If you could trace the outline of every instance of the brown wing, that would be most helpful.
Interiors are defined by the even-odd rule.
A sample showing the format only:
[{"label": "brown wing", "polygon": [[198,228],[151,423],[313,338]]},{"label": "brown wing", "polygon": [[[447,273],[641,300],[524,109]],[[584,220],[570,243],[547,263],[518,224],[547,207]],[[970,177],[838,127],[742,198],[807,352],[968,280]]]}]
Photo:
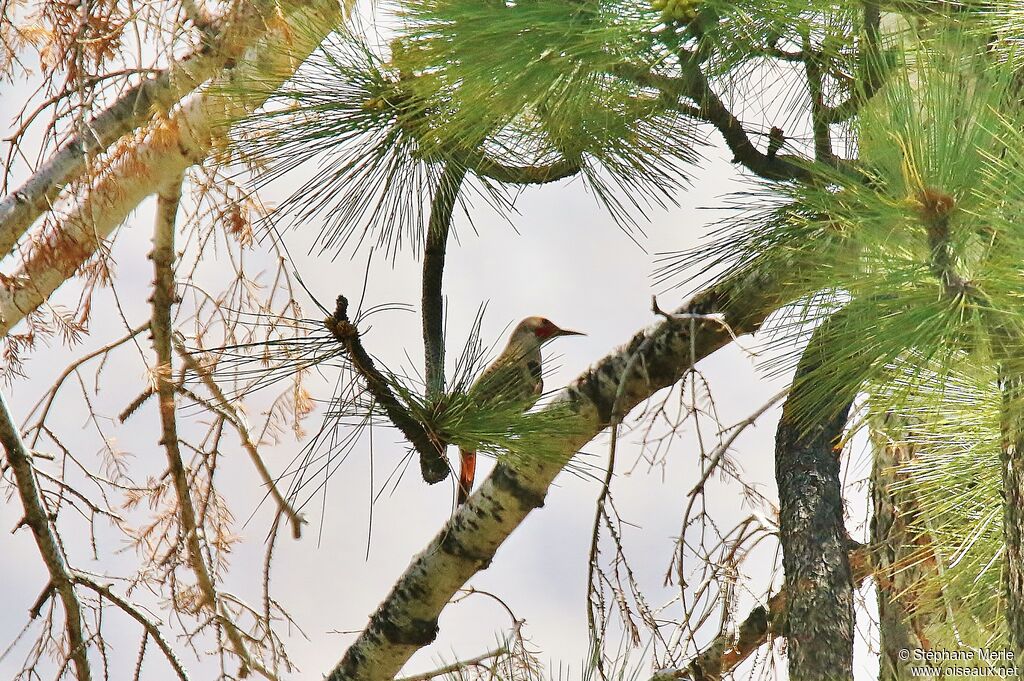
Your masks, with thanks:
[{"label": "brown wing", "polygon": [[471,393],[482,403],[490,402],[495,400],[524,401],[538,397],[542,391],[541,364],[539,359],[502,355],[482,373],[471,389]]}]

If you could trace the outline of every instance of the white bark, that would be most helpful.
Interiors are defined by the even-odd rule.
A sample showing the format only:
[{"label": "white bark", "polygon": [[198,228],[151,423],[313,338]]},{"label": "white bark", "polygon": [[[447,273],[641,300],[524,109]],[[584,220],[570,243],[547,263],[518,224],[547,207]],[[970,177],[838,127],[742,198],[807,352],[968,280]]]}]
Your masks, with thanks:
[{"label": "white bark", "polygon": [[275,21],[280,8],[286,15],[302,8],[302,2],[286,2],[281,6],[271,0],[246,0],[213,21],[203,47],[175,61],[157,76],[129,89],[105,110],[88,122],[85,133],[74,135],[21,185],[0,201],[0,258],[6,257],[31,225],[54,204],[63,189],[86,171],[89,157],[105,149],[120,137],[145,124],[152,118],[154,111],[167,112],[186,95],[221,72],[227,64],[241,59],[261,41],[272,42],[282,39],[280,22]]},{"label": "white bark", "polygon": [[501,465],[414,560],[330,675],[328,681],[377,681],[394,678],[409,658],[436,637],[438,615],[450,599],[475,573],[487,567],[501,544],[532,510],[542,505],[550,483],[574,454],[609,424],[614,404],[618,414],[624,414],[662,388],[674,384],[691,365],[732,341],[733,336],[753,332],[777,305],[763,281],[749,281],[742,288],[750,294],[730,297],[725,287],[709,289],[697,296],[679,312],[706,315],[722,311],[725,300],[732,300],[725,317],[729,327],[713,321],[671,319],[638,334],[626,346],[605,357],[563,390],[549,409],[567,408],[571,412],[559,429],[576,435],[560,435],[559,457],[539,457],[513,470]]},{"label": "white bark", "polygon": [[[54,229],[34,235],[26,259],[0,289],[0,336],[5,335],[19,322],[38,307],[89,258],[141,201],[205,158],[223,123],[246,114],[264,102],[266,93],[288,78],[325,36],[342,22],[343,9],[337,0],[292,0],[280,6],[284,13],[276,20],[260,17],[260,39],[232,69],[184,101],[167,119],[152,124],[137,143],[113,158],[91,183],[89,191]],[[231,32],[241,38],[244,34],[238,20]]]}]

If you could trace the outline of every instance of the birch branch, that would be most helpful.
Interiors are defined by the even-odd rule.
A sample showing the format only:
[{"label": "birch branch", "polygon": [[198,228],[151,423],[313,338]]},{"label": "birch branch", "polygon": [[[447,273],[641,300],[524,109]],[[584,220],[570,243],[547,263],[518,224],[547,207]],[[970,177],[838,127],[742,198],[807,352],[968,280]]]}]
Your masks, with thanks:
[{"label": "birch branch", "polygon": [[88,192],[56,228],[36,234],[24,263],[5,279],[0,289],[0,337],[40,305],[85,262],[145,198],[206,157],[227,123],[259,107],[279,84],[286,80],[332,29],[342,22],[343,10],[336,0],[288,0],[281,5],[282,14],[267,21],[260,39],[231,70],[188,98],[164,120],[152,124],[134,145],[114,157],[92,182]]},{"label": "birch branch", "polygon": [[[331,681],[349,681],[394,678],[415,651],[435,640],[438,629],[438,616],[451,597],[476,573],[489,565],[500,545],[533,509],[542,506],[550,483],[575,453],[610,424],[616,402],[624,414],[661,389],[674,384],[691,365],[691,357],[701,360],[733,340],[724,325],[708,320],[686,325],[667,320],[636,334],[626,346],[605,357],[563,390],[548,409],[571,412],[559,436],[561,457],[538,457],[514,469],[500,464],[467,503],[461,507],[421,554],[416,557],[372,616],[367,626],[327,678]],[[736,287],[727,283],[704,290],[679,311],[688,314],[724,313],[728,325],[737,335],[754,332],[778,303],[767,293],[772,287],[761,278],[753,277]],[[639,352],[642,361],[629,362]]]},{"label": "birch branch", "polygon": [[[16,243],[37,218],[49,209],[67,185],[85,173],[89,156],[105,149],[122,136],[146,124],[157,110],[165,114],[183,97],[213,77],[227,65],[243,58],[246,52],[261,40],[272,39],[271,33],[281,28],[275,27],[278,4],[269,0],[249,0],[238,4],[230,11],[210,21],[203,47],[178,59],[155,76],[128,89],[114,103],[91,119],[79,134],[74,135],[22,184],[0,201],[0,259],[10,253]],[[292,2],[289,9],[293,10],[301,4]]]}]

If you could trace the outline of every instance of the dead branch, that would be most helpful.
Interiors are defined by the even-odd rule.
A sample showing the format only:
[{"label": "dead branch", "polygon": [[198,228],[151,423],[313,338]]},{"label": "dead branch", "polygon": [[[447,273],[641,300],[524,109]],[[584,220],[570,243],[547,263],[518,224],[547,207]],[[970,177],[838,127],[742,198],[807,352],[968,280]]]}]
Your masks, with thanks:
[{"label": "dead branch", "polygon": [[510,650],[503,646],[474,657],[452,663],[427,672],[411,676],[404,677],[400,677],[394,681],[428,681],[437,677],[459,672],[469,667],[481,665],[483,662],[496,659],[510,654]]},{"label": "dead branch", "polygon": [[154,264],[154,278],[150,330],[157,362],[154,372],[162,435],[160,443],[165,449],[168,461],[168,472],[176,493],[180,531],[185,545],[187,560],[196,578],[201,599],[196,609],[209,608],[223,629],[242,665],[239,675],[244,678],[251,669],[272,680],[277,677],[251,658],[243,636],[219,601],[213,579],[203,555],[201,539],[202,531],[198,524],[187,473],[180,451],[176,417],[175,395],[177,391],[172,375],[172,346],[171,309],[176,300],[175,282],[173,266],[175,261],[174,241],[177,209],[179,204],[182,176],[179,180],[159,194],[156,225],[150,258]]},{"label": "dead branch", "polygon": [[27,431],[35,433],[32,441],[34,447],[37,442],[50,409],[60,389],[69,376],[84,364],[99,356],[103,355],[133,339],[141,333],[149,329],[149,320],[132,329],[125,335],[118,339],[110,342],[83,356],[68,365],[57,378],[49,390],[33,407],[28,416],[29,419],[38,412],[39,416],[35,422]]},{"label": "dead branch", "polygon": [[91,681],[91,672],[87,654],[87,645],[83,627],[81,605],[74,588],[73,580],[60,545],[50,525],[51,519],[45,508],[41,491],[37,483],[30,454],[23,441],[3,394],[0,392],[0,439],[6,452],[6,460],[14,475],[20,500],[25,513],[23,523],[31,529],[41,556],[49,574],[51,587],[59,594],[65,613],[65,621],[68,640],[68,655],[74,666],[78,681]]},{"label": "dead branch", "polygon": [[[652,676],[650,681],[686,680],[691,681],[717,681],[733,670],[764,644],[783,634],[782,624],[785,614],[786,600],[784,591],[770,596],[765,605],[754,608],[734,632],[724,632],[717,637],[684,668],[662,670]],[[872,572],[871,546],[858,545],[848,553],[855,586],[859,587]]]},{"label": "dead branch", "polygon": [[8,254],[15,244],[40,215],[49,210],[63,189],[86,171],[91,156],[107,148],[119,138],[151,121],[154,111],[168,112],[180,100],[226,67],[242,61],[247,51],[281,30],[277,17],[278,12],[306,11],[301,4],[283,7],[267,0],[251,0],[233,5],[232,9],[210,21],[215,35],[207,37],[201,48],[179,59],[156,76],[126,91],[111,105],[81,128],[82,132],[72,137],[23,184],[0,201],[0,258]]},{"label": "dead branch", "polygon": [[213,410],[223,415],[225,419],[236,431],[243,447],[249,455],[268,492],[274,500],[280,512],[288,518],[292,528],[292,534],[295,539],[301,538],[301,530],[304,520],[301,514],[283,497],[273,477],[268,469],[250,432],[244,416],[232,405],[208,370],[201,366],[182,344],[178,337],[172,339],[176,349],[188,370],[196,374],[214,397],[215,404],[202,401]]},{"label": "dead branch", "polygon": [[112,591],[110,587],[99,583],[92,578],[80,572],[76,572],[72,577],[74,583],[88,588],[112,603],[118,608],[141,625],[146,633],[158,646],[177,676],[182,681],[188,681],[188,676],[174,652],[160,631],[159,627],[136,607]]},{"label": "dead branch", "polygon": [[741,433],[748,427],[754,424],[762,415],[776,404],[789,393],[790,388],[786,388],[775,395],[750,416],[731,427],[729,436],[714,449],[708,457],[707,466],[701,478],[689,492],[689,496],[694,496],[702,489],[724,456]]},{"label": "dead branch", "polygon": [[[186,99],[166,120],[155,122],[147,132],[109,163],[83,193],[66,218],[49,229],[44,226],[30,239],[34,245],[23,264],[6,278],[0,289],[0,337],[8,334],[11,329],[39,307],[65,281],[73,276],[79,267],[103,247],[104,242],[141,201],[207,156],[215,141],[222,137],[226,123],[260,106],[280,82],[286,79],[319,43],[343,18],[343,8],[334,0],[312,0],[308,2],[289,2],[274,8],[274,21],[259,24],[256,46],[220,80],[214,80],[209,87]],[[245,22],[238,22],[237,30],[246,31]],[[230,84],[233,95],[227,95],[223,88]]]}]

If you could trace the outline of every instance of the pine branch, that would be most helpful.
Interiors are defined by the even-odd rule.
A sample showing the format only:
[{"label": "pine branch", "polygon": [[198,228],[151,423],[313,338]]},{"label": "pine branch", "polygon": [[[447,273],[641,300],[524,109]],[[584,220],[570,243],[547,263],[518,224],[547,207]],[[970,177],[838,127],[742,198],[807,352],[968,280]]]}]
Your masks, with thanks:
[{"label": "pine branch", "polygon": [[483,155],[473,159],[472,168],[477,175],[501,182],[510,184],[537,185],[549,183],[573,176],[580,171],[579,165],[571,161],[563,159],[553,163],[535,166],[509,166]]},{"label": "pine branch", "polygon": [[[425,358],[426,389],[428,398],[436,398],[442,394],[445,385],[444,362],[445,355],[444,336],[443,275],[447,244],[459,192],[467,171],[465,167],[453,161],[448,161],[445,165],[434,193],[426,236],[423,261],[421,311]],[[445,453],[445,445],[438,441],[437,446],[426,452],[420,451],[420,463],[422,478],[429,484],[436,484],[448,476],[449,468]]]},{"label": "pine branch", "polygon": [[[187,99],[167,120],[154,124],[146,137],[114,160],[98,175],[68,217],[49,230],[41,230],[32,237],[33,246],[24,263],[0,285],[0,336],[4,336],[27,315],[36,309],[92,255],[142,200],[205,157],[222,131],[224,120],[234,120],[263,103],[267,93],[286,79],[327,33],[342,21],[342,9],[334,0],[290,1],[281,7],[285,21],[269,21],[269,29],[257,32],[262,38],[244,61],[238,61],[224,76]],[[55,180],[33,180],[41,185]],[[42,195],[35,191],[29,203]],[[232,95],[224,91],[230,81]]]},{"label": "pine branch", "polygon": [[[416,557],[371,618],[368,625],[327,678],[331,681],[393,678],[415,652],[435,639],[439,612],[472,575],[488,566],[498,548],[532,510],[542,505],[549,485],[574,454],[610,424],[616,404],[624,414],[659,390],[675,383],[691,365],[690,357],[701,360],[733,340],[729,330],[718,322],[682,322],[671,318],[635,335],[628,345],[605,357],[561,392],[547,410],[570,413],[560,425],[557,445],[549,448],[559,456],[534,457],[515,470],[499,464],[480,488],[445,526],[423,552]],[[764,277],[752,277],[744,282],[727,282],[701,292],[679,311],[683,314],[723,314],[728,325],[736,335],[754,332],[779,302],[765,293],[773,288]],[[630,361],[641,347],[639,361]]]},{"label": "pine branch", "polygon": [[855,116],[862,106],[876,94],[886,82],[886,72],[881,63],[880,8],[877,0],[863,0],[864,35],[862,51],[866,73],[864,80],[845,101],[833,107],[821,106],[821,120],[828,125],[844,122]]},{"label": "pine branch", "polygon": [[6,460],[14,476],[20,500],[25,513],[23,521],[31,530],[39,551],[50,577],[50,586],[47,591],[56,590],[64,609],[70,659],[73,663],[78,681],[91,681],[91,671],[87,655],[87,643],[83,627],[81,605],[74,588],[74,581],[57,538],[50,525],[51,519],[45,508],[43,497],[36,480],[31,456],[16,425],[4,396],[0,392],[0,440],[6,452]]},{"label": "pine branch", "polygon": [[951,196],[930,188],[922,188],[916,198],[920,207],[919,213],[927,235],[929,251],[928,265],[932,272],[941,283],[945,294],[952,299],[969,292],[983,306],[985,302],[974,288],[956,269],[954,252],[951,241],[951,215],[957,207],[955,199]]},{"label": "pine branch", "polygon": [[344,347],[353,367],[360,375],[379,406],[384,410],[390,420],[413,446],[420,455],[421,460],[438,457],[438,453],[443,447],[439,440],[408,412],[391,390],[388,379],[377,369],[376,364],[362,344],[358,330],[348,317],[348,301],[343,295],[338,295],[334,314],[325,320],[325,326]]},{"label": "pine branch", "polygon": [[422,281],[422,320],[425,357],[425,377],[428,396],[437,396],[444,390],[444,333],[443,276],[448,239],[460,188],[467,170],[457,163],[449,161],[443,169],[431,203],[431,212],[425,242]]},{"label": "pine branch", "polygon": [[822,56],[812,49],[809,37],[805,36],[803,45],[804,61],[804,69],[810,97],[810,110],[813,134],[815,159],[822,163],[831,164],[834,160],[830,127],[824,113],[824,93],[822,67],[821,62]]},{"label": "pine branch", "polygon": [[[751,141],[738,118],[732,114],[713,90],[700,68],[698,60],[692,55],[684,54],[680,61],[683,72],[681,78],[654,74],[644,68],[629,64],[618,64],[614,70],[617,75],[628,78],[639,84],[656,88],[684,113],[716,126],[733,155],[733,162],[742,165],[755,174],[766,179],[808,181],[812,174],[799,163],[800,159],[786,156],[770,156],[759,151]],[[692,100],[698,108],[689,106],[679,101],[683,97]]]},{"label": "pine branch", "polygon": [[743,127],[741,122],[724,104],[718,95],[713,91],[696,58],[691,55],[683,54],[680,60],[685,94],[698,105],[701,118],[715,126],[734,155],[733,162],[740,164],[761,177],[773,180],[791,180],[806,181],[811,179],[811,173],[801,165],[788,160],[784,155],[770,158],[755,147]]}]

